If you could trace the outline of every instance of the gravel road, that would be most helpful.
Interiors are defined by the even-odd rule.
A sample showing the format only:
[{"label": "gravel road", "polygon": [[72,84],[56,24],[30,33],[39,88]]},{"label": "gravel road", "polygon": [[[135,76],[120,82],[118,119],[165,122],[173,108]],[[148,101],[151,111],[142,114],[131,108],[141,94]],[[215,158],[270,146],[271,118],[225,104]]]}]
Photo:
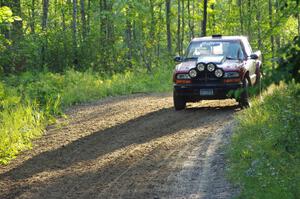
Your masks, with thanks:
[{"label": "gravel road", "polygon": [[57,125],[49,127],[43,137],[35,141],[33,150],[25,151],[7,166],[0,166],[0,198],[39,198],[43,199],[54,198],[91,198],[108,199],[112,198],[133,199],[188,198],[211,199],[230,199],[238,192],[225,179],[225,162],[223,146],[228,143],[233,122],[233,116],[239,109],[234,100],[212,101],[206,101],[189,105],[187,110],[176,112],[173,108],[171,93],[164,94],[137,94],[128,96],[108,98],[95,103],[77,106],[67,111],[69,118],[60,120]]}]

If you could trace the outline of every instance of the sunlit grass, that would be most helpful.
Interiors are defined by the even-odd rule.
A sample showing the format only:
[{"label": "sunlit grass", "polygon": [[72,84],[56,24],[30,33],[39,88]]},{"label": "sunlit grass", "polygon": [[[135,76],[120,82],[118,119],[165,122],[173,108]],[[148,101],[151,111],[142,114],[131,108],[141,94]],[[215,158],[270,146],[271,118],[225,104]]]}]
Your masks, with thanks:
[{"label": "sunlit grass", "polygon": [[243,111],[237,116],[238,123],[232,139],[232,144],[228,150],[228,154],[230,162],[229,177],[236,183],[240,185],[242,190],[240,198],[246,199],[248,198],[263,199],[267,198],[278,199],[287,198],[291,199],[299,197],[300,193],[300,133],[299,129],[300,125],[300,108],[299,104],[300,96],[300,84],[290,83],[289,85],[271,86],[263,95],[263,102],[259,99],[254,100],[253,107]]}]

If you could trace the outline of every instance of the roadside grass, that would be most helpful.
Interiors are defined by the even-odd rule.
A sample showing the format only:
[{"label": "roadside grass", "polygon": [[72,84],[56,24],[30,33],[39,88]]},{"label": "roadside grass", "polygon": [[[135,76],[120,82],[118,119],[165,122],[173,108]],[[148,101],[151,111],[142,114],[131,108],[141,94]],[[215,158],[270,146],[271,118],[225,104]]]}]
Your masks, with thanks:
[{"label": "roadside grass", "polygon": [[300,197],[300,108],[299,104],[300,98],[300,85],[292,82],[287,85],[282,83],[280,86],[271,86],[263,95],[263,101],[255,99],[252,107],[241,112],[237,116],[237,125],[234,131],[231,144],[228,148],[227,152],[229,163],[228,175],[232,181],[241,187],[241,194],[238,198],[249,199],[295,199]]},{"label": "roadside grass", "polygon": [[165,64],[165,67],[154,68],[150,74],[146,70],[136,69],[104,77],[90,70],[85,72],[80,72],[73,70],[68,70],[63,74],[59,74],[48,72],[37,73],[27,72],[20,75],[7,77],[0,82],[0,164],[7,164],[21,151],[32,148],[32,139],[36,138],[42,135],[46,126],[55,122],[55,117],[63,115],[64,109],[78,103],[94,101],[108,96],[112,96],[128,94],[139,92],[159,92],[172,90],[171,84],[172,72],[171,65]]}]

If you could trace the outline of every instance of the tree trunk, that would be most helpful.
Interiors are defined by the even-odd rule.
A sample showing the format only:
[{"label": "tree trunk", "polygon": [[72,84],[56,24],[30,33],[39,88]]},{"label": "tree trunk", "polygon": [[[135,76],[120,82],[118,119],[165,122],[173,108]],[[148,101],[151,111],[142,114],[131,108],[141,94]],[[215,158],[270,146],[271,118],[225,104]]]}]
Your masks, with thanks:
[{"label": "tree trunk", "polygon": [[[58,0],[54,0],[54,2],[52,4],[53,9],[51,10],[54,10],[54,16],[58,16],[57,12],[58,4]],[[59,24],[57,19],[55,19],[54,21],[53,19],[53,24],[55,29],[57,29],[58,25]],[[47,0],[49,1],[51,0]],[[51,4],[50,5],[51,7]]]},{"label": "tree trunk", "polygon": [[[64,54],[66,58],[68,55],[67,41],[67,37],[66,28],[67,30],[65,19],[65,9],[63,4],[61,4],[61,8],[62,24],[63,36],[63,40]],[[66,66],[67,65],[66,60],[63,60],[63,62]]]},{"label": "tree trunk", "polygon": [[156,23],[155,21],[154,4],[153,0],[150,0],[150,13],[151,17],[150,30],[150,40],[153,45],[152,41],[153,43],[155,39],[155,27]]},{"label": "tree trunk", "polygon": [[46,31],[47,28],[48,16],[49,0],[43,0],[43,9],[42,24],[42,30],[45,31]]},{"label": "tree trunk", "polygon": [[[280,34],[277,34],[276,38],[275,36],[276,44],[277,49],[281,48],[281,43]],[[279,16],[280,12],[279,14],[280,7],[280,3],[279,0],[276,0],[275,5],[276,3],[276,16]]]},{"label": "tree trunk", "polygon": [[[99,14],[100,20],[100,37],[99,41],[100,55],[101,57],[100,61],[100,65],[103,67],[102,70],[110,70],[112,69],[112,65],[114,61],[115,52],[113,48],[114,48],[114,31],[113,27],[114,27],[113,21],[111,16],[110,13],[112,13],[112,5],[111,1],[107,0],[100,0],[100,16]],[[131,6],[129,2],[129,9],[131,9]]]},{"label": "tree trunk", "polygon": [[88,4],[87,19],[87,34],[90,34],[90,27],[91,25],[90,18],[91,12],[90,14],[91,10],[91,0],[88,0]]},{"label": "tree trunk", "polygon": [[155,43],[155,35],[156,37],[155,30],[156,23],[155,16],[155,7],[153,0],[150,0],[150,9],[151,21],[150,26],[149,37],[151,45],[151,49],[148,49],[148,52],[151,52],[148,55],[148,64],[147,68],[148,72],[151,72],[153,61],[152,59],[154,51]]},{"label": "tree trunk", "polygon": [[31,18],[30,25],[31,33],[34,34],[35,32],[35,0],[32,0],[31,5]]},{"label": "tree trunk", "polygon": [[[18,21],[14,21],[13,24],[13,30],[12,39],[14,39],[19,40],[23,35],[22,27],[23,25],[22,20]],[[12,10],[15,15],[22,17],[21,8],[21,4],[20,0],[14,0],[12,4]]]},{"label": "tree trunk", "polygon": [[77,49],[77,0],[73,0],[73,7],[72,24],[72,30],[73,28],[72,32],[73,34],[72,33],[73,53],[73,64],[76,66],[78,66]]},{"label": "tree trunk", "polygon": [[248,19],[247,24],[247,33],[250,40],[251,38],[252,25],[251,27],[252,20],[252,13],[251,15],[252,10],[251,5],[252,7],[251,1],[253,0],[248,0],[248,4],[247,7],[248,5],[247,16],[247,21]]},{"label": "tree trunk", "polygon": [[[189,35],[190,39],[194,38],[194,26],[193,22],[191,18],[192,18],[191,14],[190,5],[191,7],[190,2],[190,0],[187,1],[188,17],[188,21],[189,31]],[[193,1],[193,10],[194,8],[194,0]]]},{"label": "tree trunk", "polygon": [[211,16],[212,20],[212,23],[211,28],[214,34],[215,32],[216,21],[215,12],[215,4],[213,4],[211,5],[212,15],[211,13],[212,17]]},{"label": "tree trunk", "polygon": [[261,15],[261,9],[259,5],[255,5],[257,6],[256,11],[256,18],[258,22],[257,24],[258,36],[258,48],[261,49],[262,49],[262,37],[261,22],[262,24]]},{"label": "tree trunk", "polygon": [[171,36],[172,38],[171,31],[170,21],[171,9],[171,0],[165,0],[166,8],[166,22],[167,38],[167,45],[169,54],[172,54],[172,41]]},{"label": "tree trunk", "polygon": [[203,3],[204,8],[203,13],[202,29],[201,36],[203,36],[201,37],[206,36],[207,22],[207,8],[208,0],[204,0]]},{"label": "tree trunk", "polygon": [[180,49],[181,51],[181,45],[180,47],[181,41],[181,36],[180,38],[181,33],[180,28],[181,30],[181,5],[180,0],[177,0],[178,4],[177,2],[177,9],[178,7],[177,14],[177,45],[176,49],[178,54],[180,55],[181,54]]},{"label": "tree trunk", "polygon": [[127,48],[127,65],[130,67],[132,67],[132,22],[131,24],[129,13],[130,12],[127,8],[126,14],[127,14],[126,18],[127,16],[126,23],[126,29],[125,33],[126,33],[125,39]]},{"label": "tree trunk", "polygon": [[[156,52],[157,60],[160,60],[160,50],[161,34],[161,30],[162,29],[158,28],[157,37],[157,46],[156,50],[157,48]],[[159,22],[157,23],[161,23],[163,22],[162,11],[163,4],[160,4],[159,15],[159,19],[158,17]]]},{"label": "tree trunk", "polygon": [[[271,31],[273,28],[273,11],[272,0],[269,0],[269,24]],[[274,38],[273,34],[271,34],[270,41],[271,41],[271,45],[272,59],[272,68],[274,71],[275,67],[274,60],[275,55],[274,44]]]},{"label": "tree trunk", "polygon": [[46,56],[47,42],[47,33],[46,35],[47,30],[48,16],[49,0],[43,0],[43,11],[42,22],[41,27],[42,25],[42,30],[45,34],[46,36],[44,41],[43,42],[41,49],[41,65],[43,66],[45,63]]},{"label": "tree trunk", "polygon": [[299,11],[300,7],[297,12],[298,24],[298,36],[300,36],[300,15]]},{"label": "tree trunk", "polygon": [[182,21],[181,19],[182,23],[182,27],[181,29],[182,31],[181,36],[180,51],[181,56],[183,53],[183,48],[185,36],[185,19],[184,15],[185,15],[184,11],[185,7],[184,6],[184,1],[186,0],[181,0],[182,7],[181,9],[182,15],[181,13]]},{"label": "tree trunk", "polygon": [[[109,43],[110,47],[114,47],[113,46],[114,40],[114,25],[113,21],[114,22],[111,18],[112,17],[109,17],[113,15],[110,15],[106,17],[108,18],[107,21],[108,19],[107,28],[108,32],[106,33],[108,33],[107,38],[109,40],[110,44]],[[112,2],[109,1],[107,8],[107,12],[110,13],[112,13],[113,6]],[[109,48],[111,49],[113,48]]]},{"label": "tree trunk", "polygon": [[195,4],[195,0],[192,0],[192,9],[193,7],[192,12],[192,27],[193,37],[195,37],[195,6],[196,8]]},{"label": "tree trunk", "polygon": [[243,17],[244,17],[243,14],[243,0],[238,0],[239,11],[240,25],[240,30],[243,36],[244,32]]},{"label": "tree trunk", "polygon": [[84,0],[80,0],[81,14],[82,30],[82,38],[84,42],[86,39],[86,23],[85,8],[85,2]]}]

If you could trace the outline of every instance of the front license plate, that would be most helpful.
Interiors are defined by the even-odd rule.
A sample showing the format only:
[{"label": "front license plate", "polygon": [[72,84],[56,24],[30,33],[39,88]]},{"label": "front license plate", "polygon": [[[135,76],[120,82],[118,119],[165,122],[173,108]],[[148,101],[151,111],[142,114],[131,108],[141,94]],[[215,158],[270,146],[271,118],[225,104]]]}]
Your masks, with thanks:
[{"label": "front license plate", "polygon": [[213,93],[213,89],[200,89],[200,95],[203,96],[211,96],[215,93]]}]

